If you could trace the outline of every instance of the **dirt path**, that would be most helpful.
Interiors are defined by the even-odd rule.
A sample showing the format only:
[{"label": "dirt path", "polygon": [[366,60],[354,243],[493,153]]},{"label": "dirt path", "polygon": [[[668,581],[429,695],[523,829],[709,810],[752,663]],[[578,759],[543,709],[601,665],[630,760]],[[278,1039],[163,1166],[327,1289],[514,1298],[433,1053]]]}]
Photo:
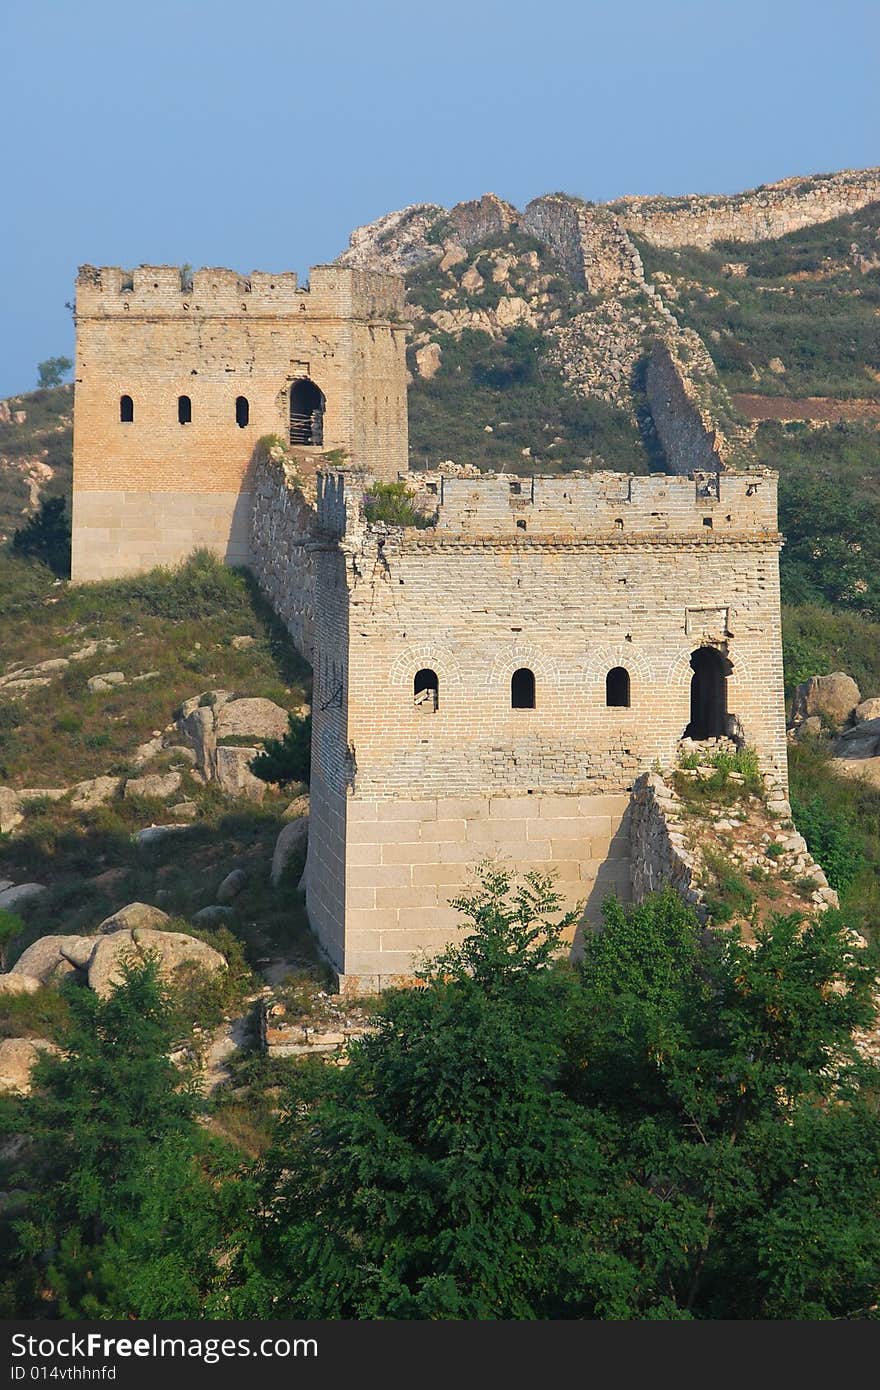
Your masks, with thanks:
[{"label": "dirt path", "polygon": [[744,394],[733,394],[731,398],[737,410],[751,420],[789,422],[808,420],[824,423],[880,421],[880,401],[864,399],[843,399],[816,397],[800,398]]}]

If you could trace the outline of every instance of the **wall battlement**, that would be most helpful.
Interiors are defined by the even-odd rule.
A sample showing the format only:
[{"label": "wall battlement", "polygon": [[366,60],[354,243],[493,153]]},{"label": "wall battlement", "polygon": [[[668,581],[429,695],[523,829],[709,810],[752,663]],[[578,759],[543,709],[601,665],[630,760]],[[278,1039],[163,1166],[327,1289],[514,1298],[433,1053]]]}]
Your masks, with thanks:
[{"label": "wall battlement", "polygon": [[[706,539],[771,538],[777,535],[777,474],[760,468],[747,473],[697,472],[689,476],[655,475],[645,476],[603,472],[585,476],[461,478],[434,474],[411,476],[425,511],[436,509],[434,527],[404,532],[424,544],[471,538],[509,538],[524,542],[547,537],[571,539],[673,536]],[[363,528],[362,505],[364,482],[359,476],[335,471],[318,475],[318,525],[325,534],[340,538]]]},{"label": "wall battlement", "polygon": [[308,287],[299,287],[295,272],[252,272],[248,277],[224,268],[196,269],[185,282],[179,266],[141,266],[128,270],[118,267],[81,266],[76,283],[77,318],[205,315],[220,316],[252,314],[273,317],[289,315],[306,321],[316,318],[398,320],[404,313],[404,284],[395,276],[334,266],[313,266]]}]

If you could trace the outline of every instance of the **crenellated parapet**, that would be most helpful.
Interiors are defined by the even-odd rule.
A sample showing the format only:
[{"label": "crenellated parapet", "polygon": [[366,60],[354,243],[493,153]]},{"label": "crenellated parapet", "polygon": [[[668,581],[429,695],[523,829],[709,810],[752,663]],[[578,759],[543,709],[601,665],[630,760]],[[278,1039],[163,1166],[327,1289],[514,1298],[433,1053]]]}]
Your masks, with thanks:
[{"label": "crenellated parapet", "polygon": [[333,318],[399,321],[404,313],[404,286],[397,277],[377,272],[326,265],[311,268],[309,284],[300,288],[296,273],[255,271],[246,276],[225,268],[201,268],[190,273],[176,266],[139,266],[129,270],[113,266],[100,268],[86,265],[79,269],[76,285],[76,311],[78,319],[97,317],[233,316],[292,317],[306,321],[316,318]]},{"label": "crenellated parapet", "polygon": [[[372,527],[381,534],[391,530],[422,546],[447,545],[481,539],[526,545],[548,541],[571,543],[596,541],[627,543],[652,539],[713,542],[759,539],[763,543],[777,539],[777,474],[771,470],[755,469],[747,472],[697,471],[689,475],[638,475],[604,472],[582,475],[520,477],[515,475],[447,476],[440,472],[410,477],[418,505],[433,524],[423,528]],[[364,477],[342,471],[319,473],[317,514],[321,532],[337,539],[363,532]]]}]

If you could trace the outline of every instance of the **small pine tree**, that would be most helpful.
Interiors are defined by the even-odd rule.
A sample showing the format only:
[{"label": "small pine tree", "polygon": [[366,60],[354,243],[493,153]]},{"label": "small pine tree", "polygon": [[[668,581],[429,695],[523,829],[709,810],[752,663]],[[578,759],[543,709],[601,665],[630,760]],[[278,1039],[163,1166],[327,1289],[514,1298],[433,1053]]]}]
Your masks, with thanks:
[{"label": "small pine tree", "polygon": [[280,739],[266,739],[265,750],[253,759],[250,766],[255,776],[270,784],[286,785],[292,782],[310,783],[311,716],[298,717],[290,714],[288,732]]},{"label": "small pine tree", "polygon": [[67,576],[70,572],[71,531],[64,498],[59,497],[44,499],[37,514],[29,519],[25,526],[16,530],[13,539],[13,549],[19,553],[43,561],[56,575]]}]

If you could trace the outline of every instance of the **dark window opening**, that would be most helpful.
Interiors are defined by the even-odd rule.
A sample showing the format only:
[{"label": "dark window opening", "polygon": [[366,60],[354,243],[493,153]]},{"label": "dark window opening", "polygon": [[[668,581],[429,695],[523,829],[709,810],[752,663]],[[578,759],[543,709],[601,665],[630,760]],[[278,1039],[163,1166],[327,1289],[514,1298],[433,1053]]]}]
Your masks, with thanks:
[{"label": "dark window opening", "polygon": [[178,420],[181,425],[191,423],[192,417],[192,406],[190,397],[183,395],[178,398]]},{"label": "dark window opening", "polygon": [[705,528],[712,529],[713,527],[713,517],[704,517],[702,523]]},{"label": "dark window opening", "polygon": [[608,672],[606,678],[606,705],[610,707],[630,707],[630,677],[628,671],[622,667],[615,667]]},{"label": "dark window opening", "polygon": [[439,683],[437,673],[427,667],[418,671],[414,678],[414,703],[416,707],[435,713],[439,706]]},{"label": "dark window opening", "polygon": [[249,423],[249,402],[246,397],[240,396],[236,398],[235,414],[236,424],[241,428],[246,427]]},{"label": "dark window opening", "polygon": [[724,657],[715,648],[701,647],[692,654],[691,665],[693,672],[691,683],[690,722],[685,732],[687,737],[697,740],[727,736],[727,675],[730,668]]},{"label": "dark window opening", "polygon": [[323,446],[323,424],[325,405],[325,397],[315,383],[303,377],[292,384],[290,395],[290,445]]},{"label": "dark window opening", "polygon": [[122,395],[120,398],[120,422],[125,423],[129,423],[133,422],[134,416],[133,398],[129,395]]},{"label": "dark window opening", "polygon": [[517,528],[522,530],[526,530],[526,521],[523,519],[517,519],[516,524]]},{"label": "dark window opening", "polygon": [[515,709],[534,709],[536,704],[535,697],[535,677],[533,672],[527,668],[521,668],[514,672],[511,681],[511,707]]},{"label": "dark window opening", "polygon": [[624,529],[624,523],[622,518],[616,518],[614,523],[615,529],[620,530]]}]

